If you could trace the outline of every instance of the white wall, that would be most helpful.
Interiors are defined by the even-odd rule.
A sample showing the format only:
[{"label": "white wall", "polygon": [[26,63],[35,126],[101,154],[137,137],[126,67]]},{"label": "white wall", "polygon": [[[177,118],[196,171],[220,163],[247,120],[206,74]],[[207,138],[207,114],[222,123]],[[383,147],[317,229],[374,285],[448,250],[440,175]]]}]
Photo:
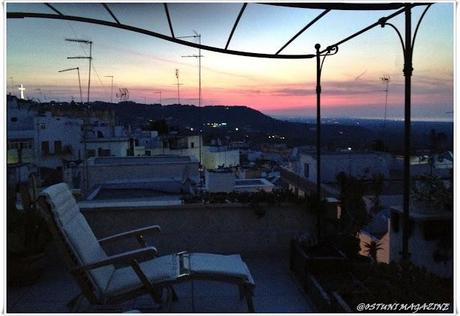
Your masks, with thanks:
[{"label": "white wall", "polygon": [[231,172],[211,172],[206,170],[205,174],[206,190],[209,192],[232,192],[234,188],[235,182],[235,175]]},{"label": "white wall", "polygon": [[366,247],[366,243],[370,244],[373,241],[377,242],[381,249],[377,251],[377,262],[388,263],[390,262],[390,246],[389,233],[387,233],[379,240],[373,237],[365,232],[361,231],[359,234],[360,244],[360,255],[368,256],[368,252]]},{"label": "white wall", "polygon": [[[83,121],[79,119],[72,119],[64,117],[54,117],[49,113],[44,117],[40,116],[35,118],[34,123],[36,127],[35,139],[36,149],[37,164],[41,167],[56,168],[62,165],[62,158],[70,160],[75,160],[82,157],[81,144],[82,133],[81,129]],[[56,155],[55,146],[55,141],[61,141],[62,150],[64,150],[66,146],[70,146],[72,150],[71,154]],[[50,156],[44,156],[41,150],[42,149],[41,144],[48,140]]]},{"label": "white wall", "polygon": [[[163,147],[161,140],[158,148],[146,148],[146,150],[150,150],[152,155],[162,155],[164,154],[169,155],[173,155],[186,156],[193,157],[199,161],[200,159],[200,137],[202,136],[197,135],[193,135],[189,136],[178,136],[178,138],[186,138],[187,148],[179,148],[177,149],[173,148]],[[140,143],[139,145],[144,145]],[[203,145],[202,148],[203,151]]]},{"label": "white wall", "polygon": [[88,175],[89,177],[88,188],[105,183],[111,183],[116,182],[120,183],[147,180],[162,179],[175,180],[181,183],[187,177],[196,182],[199,182],[198,163],[196,160],[188,161],[178,161],[180,162],[169,161],[167,157],[161,162],[155,162],[155,160],[148,160],[147,157],[125,157],[126,161],[122,160],[107,164],[95,164],[95,159],[90,159],[88,163]]},{"label": "white wall", "polygon": [[215,151],[215,147],[209,146],[203,146],[203,165],[208,169],[216,169],[221,166],[228,167],[234,167],[239,165],[240,161],[239,150],[227,150],[229,149]]},{"label": "white wall", "polygon": [[[409,240],[409,245],[410,261],[417,266],[425,267],[429,271],[441,277],[451,277],[453,272],[452,259],[447,261],[446,263],[442,262],[436,262],[433,257],[435,250],[438,249],[439,241],[437,240],[425,240],[424,234],[423,221],[415,221],[411,220],[411,232]],[[392,230],[391,219],[389,221],[390,261],[398,262],[401,260],[402,242],[402,214],[399,214],[399,231]]]},{"label": "white wall", "polygon": [[[381,154],[364,154],[345,153],[341,154],[334,154],[330,155],[324,154],[321,157],[321,174],[322,182],[335,182],[337,174],[341,172],[352,175],[356,177],[360,177],[371,178],[373,174],[382,173],[386,179],[389,177],[389,165],[388,156]],[[299,159],[299,163],[297,173],[303,177],[305,174],[305,164],[308,164],[309,170],[307,179],[312,182],[316,182],[316,156],[308,154],[300,154]]]},{"label": "white wall", "polygon": [[[254,178],[256,179],[238,180],[236,181],[234,189],[235,192],[260,192],[258,191],[272,192],[274,186],[271,182],[266,179],[262,178]],[[252,184],[253,181],[257,181],[260,182],[256,184]]]},{"label": "white wall", "polygon": [[30,111],[26,108],[19,108],[16,98],[12,98],[8,97],[7,106],[8,106],[7,117],[7,135],[8,139],[7,158],[7,163],[15,163],[19,162],[19,148],[21,148],[22,162],[34,163],[35,159],[35,154],[34,134],[35,136],[34,123],[35,111]]},{"label": "white wall", "polygon": [[87,150],[95,150],[95,157],[99,157],[98,152],[99,147],[104,150],[110,150],[110,156],[123,157],[127,157],[127,151],[129,148],[129,140],[126,138],[120,138],[118,141],[113,139],[109,141],[108,140],[100,139],[100,141],[95,140],[91,140],[87,142],[86,146]]}]

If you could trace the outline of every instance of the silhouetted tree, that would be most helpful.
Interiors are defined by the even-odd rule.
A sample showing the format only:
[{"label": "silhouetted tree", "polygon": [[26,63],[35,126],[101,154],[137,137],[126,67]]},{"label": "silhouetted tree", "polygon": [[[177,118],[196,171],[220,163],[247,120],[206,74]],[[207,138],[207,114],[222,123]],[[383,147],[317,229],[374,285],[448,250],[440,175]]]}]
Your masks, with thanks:
[{"label": "silhouetted tree", "polygon": [[384,178],[383,174],[379,173],[380,174],[374,174],[370,185],[371,192],[372,192],[374,196],[374,200],[373,211],[378,212],[381,206],[380,196],[383,192],[384,186]]},{"label": "silhouetted tree", "polygon": [[446,150],[447,142],[447,136],[445,133],[441,132],[437,133],[435,129],[431,129],[429,136],[430,150],[431,154],[441,153],[445,151]]},{"label": "silhouetted tree", "polygon": [[366,186],[363,181],[354,177],[341,172],[336,177],[338,183],[340,187],[340,195],[342,211],[341,224],[343,232],[353,235],[356,235],[362,226],[366,224],[367,220],[367,214],[364,202],[362,198],[366,190]]}]

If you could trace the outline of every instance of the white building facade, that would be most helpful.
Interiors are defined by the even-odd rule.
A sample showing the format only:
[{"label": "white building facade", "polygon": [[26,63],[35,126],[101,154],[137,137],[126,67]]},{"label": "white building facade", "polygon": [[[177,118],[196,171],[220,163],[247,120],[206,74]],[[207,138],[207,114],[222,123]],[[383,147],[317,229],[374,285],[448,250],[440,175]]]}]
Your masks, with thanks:
[{"label": "white building facade", "polygon": [[48,112],[43,116],[39,116],[35,117],[34,122],[36,129],[34,140],[36,147],[35,155],[37,166],[55,169],[62,166],[62,160],[75,160],[82,159],[83,155],[81,146],[83,121],[80,119],[75,119],[64,117],[54,117]]},{"label": "white building facade", "polygon": [[229,149],[225,146],[203,146],[202,162],[203,166],[207,169],[212,169],[223,168],[236,167],[240,165],[240,155],[239,150],[235,149]]},{"label": "white building facade", "polygon": [[34,137],[35,133],[34,122],[34,118],[37,114],[36,111],[32,111],[25,107],[20,106],[16,97],[8,96],[7,99],[7,164],[18,163],[33,163],[35,159],[34,153],[35,149]]},{"label": "white building facade", "polygon": [[[390,169],[389,162],[391,159],[391,155],[380,153],[357,153],[351,151],[347,152],[322,153],[321,157],[321,179],[323,183],[331,183],[336,182],[337,175],[342,172],[349,175],[359,178],[370,179],[373,175],[382,174],[384,178],[388,178],[390,174]],[[316,183],[317,169],[316,153],[299,153],[298,160],[291,164],[297,174],[304,177],[312,183]]]},{"label": "white building facade", "polygon": [[[426,268],[428,271],[445,278],[452,277],[453,271],[453,217],[451,212],[442,211],[437,208],[428,207],[421,205],[412,205],[410,214],[409,235],[408,247],[409,251],[409,258],[412,263],[418,266]],[[398,262],[401,260],[403,221],[401,207],[395,207],[391,209],[391,217],[389,223],[390,257],[390,261]]]}]

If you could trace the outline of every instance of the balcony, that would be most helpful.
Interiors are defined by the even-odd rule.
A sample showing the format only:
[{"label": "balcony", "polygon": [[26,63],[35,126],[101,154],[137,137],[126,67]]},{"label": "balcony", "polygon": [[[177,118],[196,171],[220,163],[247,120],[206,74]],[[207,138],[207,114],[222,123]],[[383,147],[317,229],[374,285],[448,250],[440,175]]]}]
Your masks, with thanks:
[{"label": "balcony", "polygon": [[[165,207],[130,207],[118,208],[101,203],[82,210],[98,238],[99,237],[154,223],[162,226],[162,233],[146,239],[164,254],[186,250],[191,252],[240,253],[248,265],[256,283],[254,302],[256,312],[315,312],[313,305],[289,271],[289,240],[300,232],[312,230],[314,221],[312,215],[303,209],[293,205],[273,206],[267,207],[261,216],[260,209],[257,213],[250,206],[236,203],[226,204],[195,204]],[[247,312],[246,302],[239,300],[238,288],[224,283],[205,281],[194,281],[180,284],[175,287],[180,300],[162,308],[155,305],[149,296],[142,296],[120,305],[101,306],[91,306],[84,300],[79,306],[76,312],[98,312],[115,313],[136,310],[143,312],[177,313],[186,312]],[[66,304],[79,292],[79,288],[51,244],[47,255],[48,264],[44,273],[37,283],[24,287],[8,287],[7,296],[7,309],[8,313],[56,312],[63,313],[70,312]],[[127,242],[106,250],[109,254],[126,250],[134,245]]]}]

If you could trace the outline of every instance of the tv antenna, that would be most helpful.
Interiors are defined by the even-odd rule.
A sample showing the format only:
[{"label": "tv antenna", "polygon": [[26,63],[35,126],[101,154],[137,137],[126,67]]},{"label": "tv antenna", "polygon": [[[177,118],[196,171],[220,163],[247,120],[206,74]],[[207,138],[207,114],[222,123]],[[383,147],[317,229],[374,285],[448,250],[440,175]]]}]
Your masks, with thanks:
[{"label": "tv antenna", "polygon": [[[187,58],[197,58],[198,60],[198,65],[199,85],[199,90],[198,105],[200,108],[201,104],[202,93],[201,86],[201,68],[202,70],[201,63],[201,58],[204,57],[201,53],[201,48],[198,48],[198,55],[195,54],[191,55],[182,56],[180,57]],[[176,38],[197,38],[198,40],[198,44],[201,45],[201,34],[198,34],[194,29],[193,31],[194,35],[182,36]]]},{"label": "tv antenna", "polygon": [[385,90],[385,98],[384,117],[383,128],[384,130],[386,126],[387,114],[388,95],[389,89],[390,75],[386,74],[385,74],[380,78],[383,83],[384,83],[385,87],[384,92]]},{"label": "tv antenna", "polygon": [[155,94],[159,94],[159,102],[161,106],[162,103],[162,91],[156,91]]},{"label": "tv antenna", "polygon": [[119,93],[116,94],[116,97],[119,98],[120,102],[127,101],[129,100],[129,90],[126,88],[119,88]]},{"label": "tv antenna", "polygon": [[108,75],[103,77],[110,78],[111,78],[111,92],[110,99],[110,103],[113,103],[113,84],[114,76],[112,75]]},{"label": "tv antenna", "polygon": [[80,74],[79,67],[73,67],[75,68],[70,68],[58,71],[59,72],[61,73],[64,72],[76,70],[78,75],[79,86],[80,98],[80,103],[83,104],[82,91],[80,76]]},{"label": "tv antenna", "polygon": [[177,81],[176,86],[177,84],[177,95],[178,105],[180,105],[180,85],[184,85],[181,83],[180,82],[179,69],[175,69],[175,74]]},{"label": "tv antenna", "polygon": [[89,63],[88,81],[87,94],[87,102],[89,105],[90,95],[90,88],[91,76],[91,72],[92,58],[93,60],[92,53],[92,48],[93,42],[88,40],[80,39],[70,39],[66,38],[65,41],[71,42],[75,42],[80,44],[85,44],[89,45],[89,56],[81,56],[67,57],[67,59],[87,59]]}]

